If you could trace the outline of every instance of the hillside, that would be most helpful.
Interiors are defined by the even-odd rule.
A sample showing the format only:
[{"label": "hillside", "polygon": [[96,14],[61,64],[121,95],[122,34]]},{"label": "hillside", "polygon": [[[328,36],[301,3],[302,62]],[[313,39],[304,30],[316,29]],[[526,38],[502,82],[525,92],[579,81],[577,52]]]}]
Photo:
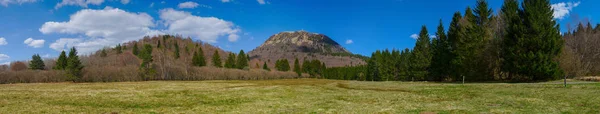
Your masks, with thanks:
[{"label": "hillside", "polygon": [[283,59],[288,59],[293,66],[294,59],[298,58],[301,64],[305,60],[312,60],[317,59],[325,63],[328,67],[351,66],[365,64],[364,60],[359,56],[353,54],[327,36],[322,34],[306,32],[307,31],[295,31],[293,32],[282,32],[271,36],[261,45],[255,49],[249,52],[249,54],[251,61],[250,65],[254,65],[257,63],[261,66],[263,62],[267,62],[269,66],[273,66],[276,60]]}]

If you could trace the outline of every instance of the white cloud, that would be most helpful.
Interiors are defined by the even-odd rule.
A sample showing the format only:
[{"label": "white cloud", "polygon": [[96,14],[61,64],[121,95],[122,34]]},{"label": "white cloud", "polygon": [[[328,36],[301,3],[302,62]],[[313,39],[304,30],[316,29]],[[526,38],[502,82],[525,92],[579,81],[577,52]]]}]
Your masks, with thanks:
[{"label": "white cloud", "polygon": [[346,40],[345,44],[352,44],[353,42],[353,40],[349,39],[347,40]]},{"label": "white cloud", "polygon": [[121,0],[121,3],[123,4],[127,4],[131,1],[129,0]]},{"label": "white cloud", "polygon": [[230,0],[221,0],[221,2],[226,3],[226,2],[230,2]]},{"label": "white cloud", "polygon": [[0,65],[10,65],[10,62],[3,62],[5,63],[0,63]]},{"label": "white cloud", "polygon": [[0,61],[2,61],[10,59],[10,56],[9,56],[5,54],[0,54]]},{"label": "white cloud", "polygon": [[411,37],[410,38],[414,39],[418,39],[419,36],[417,34],[413,34],[409,36]]},{"label": "white cloud", "polygon": [[154,6],[154,2],[152,2],[149,7],[153,7]]},{"label": "white cloud", "polygon": [[31,47],[36,48],[40,48],[44,46],[45,40],[41,39],[37,40],[32,38],[29,38],[25,40],[24,43],[25,44]]},{"label": "white cloud", "polygon": [[198,5],[199,7],[199,4],[195,2],[187,1],[189,2],[184,2],[179,4],[178,6],[180,9],[187,8],[191,8],[192,9],[197,7]]},{"label": "white cloud", "polygon": [[[81,10],[72,15],[71,16],[69,21],[65,22],[47,22],[38,30],[44,34],[56,33],[75,34],[83,34],[88,38],[62,38],[51,44],[49,48],[59,51],[75,46],[83,55],[97,50],[106,46],[110,46],[129,41],[141,39],[143,36],[161,34],[163,33],[157,30],[153,30],[149,27],[155,27],[154,22],[152,17],[145,13],[131,13],[120,9],[107,7],[107,8],[100,10],[87,9]],[[63,47],[67,45],[67,48]]]},{"label": "white cloud", "polygon": [[182,11],[178,11],[170,8],[168,9],[163,9],[159,11],[160,18],[164,21],[165,26],[168,26],[167,32],[175,34],[180,34],[186,36],[190,36],[195,37],[203,41],[211,43],[216,43],[218,38],[222,36],[228,36],[230,41],[235,41],[240,37],[237,35],[241,30],[231,22],[227,21],[214,17],[205,17],[195,16],[188,12]]},{"label": "white cloud", "polygon": [[228,41],[233,42],[235,42],[239,39],[239,35],[235,34],[230,34],[228,37]]},{"label": "white cloud", "polygon": [[50,58],[52,56],[49,54],[44,54],[46,55],[42,55],[41,57],[46,58]]},{"label": "white cloud", "polygon": [[564,3],[566,2],[559,2],[561,3],[552,4],[551,6],[554,11],[553,13],[553,17],[556,19],[563,19],[571,12],[573,8],[578,6],[581,3],[579,2],[570,2]]},{"label": "white cloud", "polygon": [[431,35],[428,37],[432,38],[436,38],[438,36],[434,35]]},{"label": "white cloud", "polygon": [[266,4],[265,1],[266,0],[257,0],[258,3],[262,5],[265,4]]},{"label": "white cloud", "polygon": [[29,3],[33,3],[39,1],[37,0],[0,0],[0,5],[2,5],[6,7],[10,4],[18,4]]},{"label": "white cloud", "polygon": [[4,37],[0,37],[0,46],[5,45],[9,44],[8,43]]},{"label": "white cloud", "polygon": [[61,7],[70,5],[74,5],[86,8],[88,7],[88,4],[95,5],[99,5],[103,3],[105,1],[103,0],[62,0],[62,2],[58,3],[55,7],[55,9],[59,9]]}]

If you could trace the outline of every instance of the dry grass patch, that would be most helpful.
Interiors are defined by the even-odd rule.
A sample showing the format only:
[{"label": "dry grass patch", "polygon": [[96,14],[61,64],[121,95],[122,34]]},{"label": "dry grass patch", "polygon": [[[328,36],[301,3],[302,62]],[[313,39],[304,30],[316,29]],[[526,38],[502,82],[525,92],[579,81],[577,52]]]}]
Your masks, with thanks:
[{"label": "dry grass patch", "polygon": [[572,84],[567,88],[563,88],[561,84],[507,84],[503,83],[489,84],[457,84],[414,82],[368,82],[310,79],[285,79],[283,80],[254,80],[244,81],[240,80],[186,81],[157,81],[135,82],[93,83],[56,83],[8,84],[0,85],[0,113],[155,113],[308,113],[600,113],[598,109],[600,98],[600,84],[596,83],[586,84]]}]

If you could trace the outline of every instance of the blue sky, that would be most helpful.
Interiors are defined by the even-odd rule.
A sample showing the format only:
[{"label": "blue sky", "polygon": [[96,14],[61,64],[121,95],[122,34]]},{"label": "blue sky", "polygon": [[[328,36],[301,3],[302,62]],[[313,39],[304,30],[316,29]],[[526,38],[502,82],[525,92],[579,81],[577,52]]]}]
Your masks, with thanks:
[{"label": "blue sky", "polygon": [[[329,36],[352,52],[365,55],[379,49],[394,49],[413,48],[415,40],[409,36],[419,32],[421,26],[426,24],[430,33],[434,33],[440,19],[446,28],[454,12],[458,11],[463,12],[467,6],[474,6],[475,0],[335,0],[181,0],[32,0],[0,0],[0,64],[5,64],[10,61],[27,60],[34,54],[39,54],[45,57],[56,57],[61,50],[74,46],[80,49],[81,53],[88,53],[103,47],[116,45],[118,43],[139,39],[146,35],[165,34],[178,34],[213,44],[226,50],[236,52],[241,49],[248,51],[253,49],[262,43],[270,36],[279,32],[302,30],[324,34]],[[593,5],[600,4],[599,0],[550,0],[555,7],[555,16],[563,31],[567,31],[567,24],[582,21],[598,22],[600,8]],[[502,0],[489,0],[490,5],[496,13],[501,6]]]}]

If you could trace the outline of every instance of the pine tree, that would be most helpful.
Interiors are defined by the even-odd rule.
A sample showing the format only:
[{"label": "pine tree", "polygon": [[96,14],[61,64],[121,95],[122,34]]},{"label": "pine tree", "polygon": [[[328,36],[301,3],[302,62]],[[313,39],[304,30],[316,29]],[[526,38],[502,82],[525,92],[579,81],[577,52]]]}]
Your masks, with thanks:
[{"label": "pine tree", "polygon": [[372,55],[370,59],[368,59],[367,64],[367,75],[366,80],[369,81],[378,81],[379,73],[379,63],[377,61],[378,58],[379,60],[380,52],[378,49],[376,52],[372,53]]},{"label": "pine tree", "polygon": [[513,72],[527,77],[528,80],[538,81],[556,79],[563,74],[562,69],[559,69],[558,62],[554,60],[558,57],[561,52],[564,42],[560,35],[557,23],[553,18],[553,12],[549,0],[524,0],[522,6],[523,9],[520,12],[523,24],[525,29],[521,29],[524,33],[523,37],[516,37],[518,38],[516,46],[516,56],[513,60],[517,61],[509,61],[517,64],[510,67],[516,67],[517,71]]},{"label": "pine tree", "polygon": [[422,25],[422,28],[413,51],[413,55],[411,59],[412,61],[410,67],[412,73],[411,73],[414,80],[424,80],[428,73],[427,69],[428,69],[431,62],[431,58],[432,58],[430,50],[430,40],[428,32],[426,27]]},{"label": "pine tree", "polygon": [[264,62],[263,67],[264,70],[270,71],[269,67],[268,67],[266,62]]},{"label": "pine tree", "polygon": [[455,13],[450,24],[448,32],[448,43],[450,48],[450,52],[451,52],[449,56],[450,62],[450,67],[449,71],[450,71],[449,75],[451,75],[450,77],[454,80],[462,79],[461,72],[459,72],[463,69],[459,67],[461,67],[461,62],[457,55],[458,53],[457,48],[460,46],[458,40],[462,39],[461,33],[463,32],[463,29],[461,29],[460,24],[461,20],[463,20],[460,12],[455,12]]},{"label": "pine tree", "polygon": [[235,65],[236,65],[236,68],[240,69],[244,69],[244,67],[248,67],[248,58],[244,52],[243,50],[240,50],[236,59],[237,61]]},{"label": "pine tree", "polygon": [[218,51],[215,50],[215,53],[213,54],[212,61],[213,66],[220,68],[222,67],[221,58],[218,52]]},{"label": "pine tree", "polygon": [[100,57],[107,57],[107,54],[105,49],[102,49],[100,55]]},{"label": "pine tree", "polygon": [[82,75],[82,72],[81,72],[84,66],[82,64],[77,54],[77,52],[76,48],[72,47],[70,51],[68,56],[66,69],[67,69],[68,76],[73,80],[71,81],[76,81],[80,79],[81,79]]},{"label": "pine tree", "polygon": [[158,48],[160,49],[161,47],[161,42],[162,41],[158,40],[157,47]]},{"label": "pine tree", "polygon": [[301,73],[301,69],[298,58],[295,58],[294,64],[294,68],[293,71],[298,74],[299,78],[300,77],[302,72]]},{"label": "pine tree", "polygon": [[121,54],[122,52],[122,48],[120,44],[118,44],[115,48],[115,49],[117,52],[117,54]]},{"label": "pine tree", "polygon": [[192,59],[192,63],[194,66],[203,67],[201,66],[206,66],[206,62],[203,51],[201,47],[200,46],[197,52],[194,52],[194,55]]},{"label": "pine tree", "polygon": [[153,61],[152,52],[152,46],[149,44],[145,44],[142,49],[138,56],[139,56],[140,59],[142,59],[142,62],[140,66],[140,76],[145,80],[149,80],[156,72],[151,66],[151,62]]},{"label": "pine tree", "polygon": [[56,64],[53,69],[58,70],[65,70],[65,69],[67,65],[67,59],[68,61],[65,51],[62,51],[58,58],[56,62]]},{"label": "pine tree", "polygon": [[137,42],[136,44],[135,42],[132,50],[132,53],[137,56],[139,53],[138,46]]},{"label": "pine tree", "polygon": [[519,5],[517,0],[505,0],[501,9],[502,13],[503,20],[505,21],[507,25],[505,29],[506,33],[503,39],[502,51],[502,55],[504,60],[502,67],[502,71],[509,73],[509,79],[513,79],[517,74],[518,70],[516,66],[518,65],[518,51],[517,53],[518,48],[517,44],[519,39],[523,37],[523,34],[521,29],[522,23],[521,18],[519,14]]},{"label": "pine tree", "polygon": [[231,53],[228,55],[226,62],[225,60],[225,68],[237,68],[235,64],[236,60],[235,62],[235,54]]},{"label": "pine tree", "polygon": [[180,51],[179,46],[177,42],[174,43],[175,49],[174,53],[175,59],[179,59],[180,57]]},{"label": "pine tree", "polygon": [[32,60],[31,60],[29,65],[29,69],[34,70],[43,70],[45,69],[45,65],[39,54],[35,54],[32,56]]},{"label": "pine tree", "polygon": [[429,77],[430,76],[429,80],[440,81],[441,81],[446,78],[449,74],[450,59],[450,48],[448,44],[448,39],[446,36],[446,34],[441,19],[438,27],[436,33],[436,37],[432,42],[431,47],[433,51],[432,54],[433,54],[431,64],[429,71],[430,73]]}]

